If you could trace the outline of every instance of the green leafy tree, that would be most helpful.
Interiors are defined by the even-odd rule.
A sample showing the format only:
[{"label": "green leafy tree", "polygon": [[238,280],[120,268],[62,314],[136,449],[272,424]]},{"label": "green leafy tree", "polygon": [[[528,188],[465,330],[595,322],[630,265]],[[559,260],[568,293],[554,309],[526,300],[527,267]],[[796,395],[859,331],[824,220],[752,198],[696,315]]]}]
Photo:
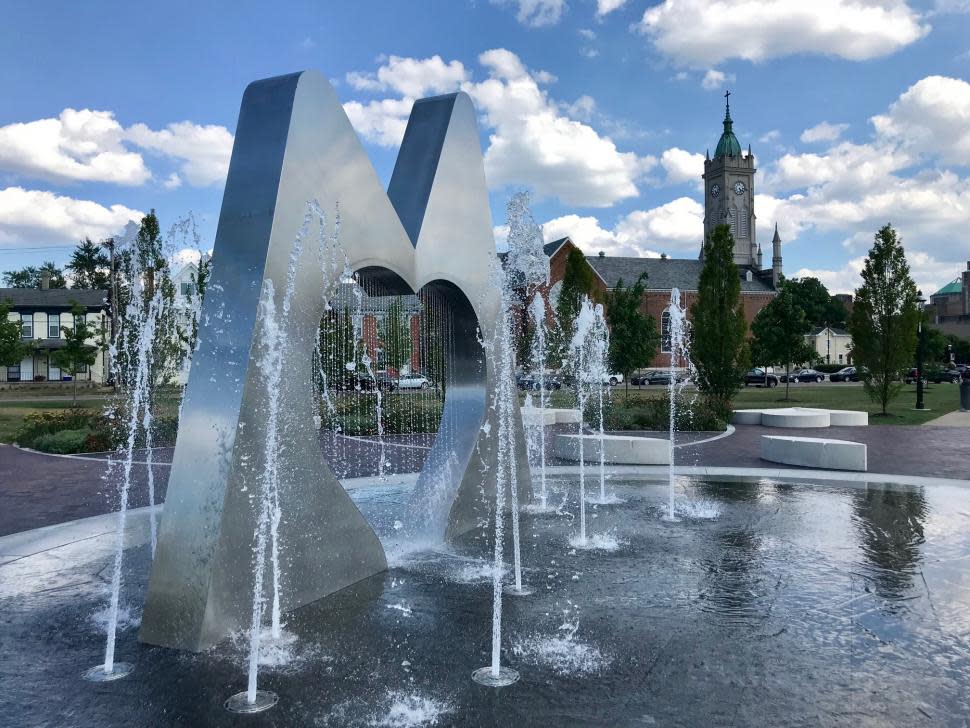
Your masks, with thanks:
[{"label": "green leafy tree", "polygon": [[0,306],[0,366],[6,367],[15,366],[32,353],[34,349],[32,342],[22,339],[22,325],[20,320],[8,320],[11,307],[10,302],[2,302]]},{"label": "green leafy tree", "polygon": [[892,227],[887,224],[876,233],[874,244],[866,259],[862,274],[863,284],[856,292],[849,328],[853,343],[853,358],[856,363],[867,368],[870,374],[864,383],[867,394],[881,406],[883,415],[887,414],[888,403],[902,390],[901,377],[912,364],[916,341],[916,331],[920,313],[917,301],[917,289],[909,271],[901,241]]},{"label": "green leafy tree", "polygon": [[[753,354],[756,361],[766,364],[781,362],[785,363],[786,375],[790,373],[791,363],[812,361],[816,355],[815,349],[805,341],[805,335],[811,330],[811,324],[807,319],[803,309],[797,304],[793,285],[787,281],[781,285],[778,295],[759,312],[752,323],[753,343]],[[790,386],[790,377],[786,376],[785,400],[789,400]]]},{"label": "green leafy tree", "polygon": [[789,286],[793,301],[804,313],[807,323],[811,326],[826,326],[844,327],[846,323],[847,312],[845,306],[837,299],[832,296],[824,285],[819,279],[813,277],[792,278],[784,281],[785,285]]},{"label": "green leafy tree", "polygon": [[946,337],[951,347],[956,363],[970,363],[970,339],[960,337],[953,334],[947,334]]},{"label": "green leafy tree", "polygon": [[110,285],[110,261],[100,245],[93,243],[89,238],[85,238],[75,249],[66,267],[72,273],[72,288],[81,289],[107,289]]},{"label": "green leafy tree", "polygon": [[49,288],[66,289],[66,281],[63,275],[63,271],[52,261],[46,261],[40,267],[28,266],[19,270],[4,272],[4,279],[7,286],[15,288],[41,288],[44,272],[50,275]]},{"label": "green leafy tree", "polygon": [[55,366],[71,375],[73,386],[73,405],[76,405],[77,395],[77,375],[95,363],[97,358],[98,346],[88,343],[88,339],[93,339],[97,332],[87,324],[85,317],[85,308],[75,303],[71,310],[74,320],[74,327],[61,326],[65,343],[62,348],[54,350],[50,355],[51,361]]},{"label": "green leafy tree", "polygon": [[410,318],[406,311],[401,297],[397,297],[390,302],[386,313],[380,324],[378,335],[383,347],[384,366],[394,368],[397,372],[398,378],[402,368],[410,362],[412,350],[412,340],[410,324]]},{"label": "green leafy tree", "polygon": [[575,319],[578,314],[584,295],[594,299],[594,274],[584,255],[579,249],[573,248],[568,255],[555,308],[557,326],[552,343],[556,358],[561,359],[567,350],[572,333]]},{"label": "green leafy tree", "polygon": [[656,354],[660,341],[660,336],[653,318],[640,312],[648,274],[643,273],[631,287],[625,287],[622,278],[618,281],[615,289],[607,294],[605,302],[606,318],[610,328],[609,360],[613,369],[623,374],[626,388],[625,396],[629,397],[629,383],[632,372],[641,367],[647,366]]},{"label": "green leafy tree", "polygon": [[746,338],[747,327],[740,298],[740,276],[733,258],[734,241],[728,225],[718,225],[704,244],[704,261],[699,283],[698,297],[691,309],[692,343],[691,359],[697,371],[696,378],[698,389],[708,397],[719,416],[726,417],[729,413],[733,397],[742,385],[744,375],[748,367],[749,353]]}]

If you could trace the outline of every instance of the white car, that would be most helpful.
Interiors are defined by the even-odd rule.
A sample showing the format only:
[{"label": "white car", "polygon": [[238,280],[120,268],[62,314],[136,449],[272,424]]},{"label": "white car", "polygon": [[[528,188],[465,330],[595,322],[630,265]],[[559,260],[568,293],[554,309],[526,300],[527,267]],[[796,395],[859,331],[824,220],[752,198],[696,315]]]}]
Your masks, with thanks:
[{"label": "white car", "polygon": [[403,375],[393,380],[393,386],[397,389],[427,389],[431,386],[430,382],[425,376],[416,374]]},{"label": "white car", "polygon": [[616,386],[623,382],[623,375],[619,373],[611,373],[607,374],[604,374],[603,380],[603,384],[608,384],[611,386]]}]

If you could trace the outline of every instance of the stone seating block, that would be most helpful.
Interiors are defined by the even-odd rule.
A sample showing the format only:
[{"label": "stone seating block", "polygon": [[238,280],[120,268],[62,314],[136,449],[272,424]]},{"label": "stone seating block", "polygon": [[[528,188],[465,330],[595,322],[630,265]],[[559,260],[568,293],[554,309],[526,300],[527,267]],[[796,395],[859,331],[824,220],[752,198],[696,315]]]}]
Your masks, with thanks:
[{"label": "stone seating block", "polygon": [[[611,464],[654,465],[666,465],[670,464],[669,442],[665,439],[615,435],[606,435],[603,439],[605,462]],[[580,438],[579,434],[557,434],[555,438],[555,452],[557,457],[565,460],[578,461]],[[598,435],[587,434],[582,436],[584,461],[588,463],[600,463],[600,439]]]},{"label": "stone seating block", "polygon": [[831,426],[868,426],[869,422],[869,417],[867,412],[861,411],[839,410],[812,408],[796,408],[801,410],[828,412]]},{"label": "stone seating block", "polygon": [[763,410],[759,409],[740,409],[733,412],[731,420],[731,424],[740,425],[760,425],[762,422],[762,416]]},{"label": "stone seating block", "polygon": [[531,427],[546,426],[556,424],[557,420],[556,411],[551,409],[522,407],[521,410],[523,425],[527,427]]},{"label": "stone seating block", "polygon": [[831,419],[827,410],[812,410],[797,408],[764,409],[761,418],[761,425],[768,427],[793,428],[819,428],[830,427]]},{"label": "stone seating block", "polygon": [[773,436],[763,435],[761,439],[761,458],[772,462],[807,467],[837,470],[867,471],[867,448],[865,444],[848,441],[820,438]]}]

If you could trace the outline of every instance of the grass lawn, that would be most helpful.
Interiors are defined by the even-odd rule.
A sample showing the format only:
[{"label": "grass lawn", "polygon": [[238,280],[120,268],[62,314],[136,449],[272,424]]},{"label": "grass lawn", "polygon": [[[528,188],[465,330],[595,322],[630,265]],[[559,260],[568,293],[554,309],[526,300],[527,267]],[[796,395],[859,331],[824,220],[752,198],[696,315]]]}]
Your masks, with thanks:
[{"label": "grass lawn", "polygon": [[[867,397],[863,388],[854,384],[792,384],[789,401],[784,401],[785,391],[784,385],[769,389],[753,387],[742,388],[734,400],[734,407],[738,409],[753,408],[767,408],[797,406],[866,411],[870,414],[870,424],[918,425],[952,411],[959,409],[959,386],[950,384],[927,385],[924,394],[924,403],[928,410],[915,411],[916,386],[905,386],[899,396],[889,404],[889,416],[883,417],[879,406]],[[575,407],[575,398],[571,390],[565,389],[550,393],[549,404],[553,407]],[[638,389],[631,388],[628,393],[631,400],[663,397],[667,387],[651,386]],[[625,395],[624,387],[620,385],[611,392],[614,399],[621,401]]]}]

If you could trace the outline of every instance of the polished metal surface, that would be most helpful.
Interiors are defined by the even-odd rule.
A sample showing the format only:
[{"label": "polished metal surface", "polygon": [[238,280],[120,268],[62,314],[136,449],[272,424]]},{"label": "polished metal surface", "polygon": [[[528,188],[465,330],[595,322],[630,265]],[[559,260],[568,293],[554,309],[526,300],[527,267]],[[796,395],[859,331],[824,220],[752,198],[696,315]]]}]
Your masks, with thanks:
[{"label": "polished metal surface", "polygon": [[[139,636],[143,642],[199,651],[249,623],[253,593],[252,563],[257,497],[261,487],[267,404],[265,388],[256,365],[257,305],[263,280],[272,279],[279,300],[285,287],[287,262],[308,201],[317,200],[325,211],[341,208],[341,246],[360,278],[376,277],[405,291],[436,290],[450,303],[455,323],[456,379],[447,391],[445,409],[458,424],[448,438],[437,437],[415,490],[414,537],[457,536],[485,521],[494,498],[497,425],[488,402],[496,374],[480,343],[478,330],[490,337],[499,314],[499,292],[489,284],[495,253],[481,151],[473,105],[464,93],[416,102],[389,189],[385,193],[333,89],[320,73],[306,72],[255,82],[244,93],[215,244],[213,274],[201,316],[200,339],[186,391],[162,524]],[[284,330],[289,343],[281,394],[283,448],[278,452],[283,518],[279,528],[283,610],[313,602],[387,568],[379,540],[345,492],[323,458],[313,425],[310,366],[314,340],[323,313],[320,250],[308,244],[301,253],[292,305]],[[520,424],[517,466],[521,501],[532,497]]]}]

